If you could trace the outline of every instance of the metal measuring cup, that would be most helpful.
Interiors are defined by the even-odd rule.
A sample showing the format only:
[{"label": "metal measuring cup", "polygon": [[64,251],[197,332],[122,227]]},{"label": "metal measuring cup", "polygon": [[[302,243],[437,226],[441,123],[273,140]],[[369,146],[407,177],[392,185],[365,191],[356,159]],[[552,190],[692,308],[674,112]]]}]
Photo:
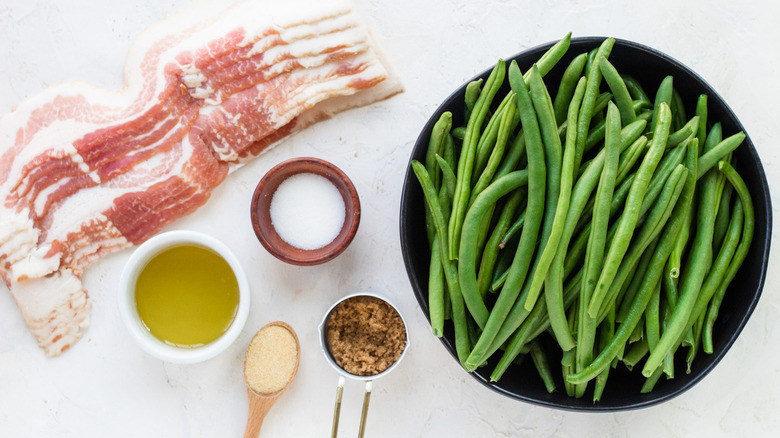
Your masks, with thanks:
[{"label": "metal measuring cup", "polygon": [[[363,438],[372,388],[373,381],[390,373],[401,361],[404,357],[409,347],[409,335],[406,322],[397,307],[384,297],[370,292],[359,292],[346,296],[334,303],[325,314],[319,326],[319,332],[320,346],[326,359],[339,374],[333,420],[331,437],[336,438],[338,433],[338,428],[343,390],[346,378],[365,382],[365,390],[361,416],[358,437]],[[406,333],[406,343],[400,357],[391,365],[385,370],[377,374],[368,376],[361,376],[350,373],[339,366],[328,349],[327,336],[327,322],[330,316],[336,307],[343,302],[352,298],[361,296],[372,297],[380,300],[386,303],[395,310],[400,317]]]}]

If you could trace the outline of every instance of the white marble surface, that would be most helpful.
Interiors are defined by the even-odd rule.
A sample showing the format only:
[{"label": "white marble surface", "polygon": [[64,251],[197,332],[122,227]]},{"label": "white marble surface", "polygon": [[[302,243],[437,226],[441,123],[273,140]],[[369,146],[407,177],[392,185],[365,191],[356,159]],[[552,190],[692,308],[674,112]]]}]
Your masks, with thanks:
[{"label": "white marble surface", "polygon": [[[203,209],[170,227],[203,231],[219,238],[238,254],[250,276],[254,303],[245,331],[227,352],[205,363],[185,366],[165,364],[144,354],[131,340],[118,319],[115,287],[129,250],[105,258],[88,269],[84,280],[93,300],[92,325],[83,340],[61,357],[46,360],[26,329],[10,295],[0,285],[0,436],[7,437],[202,437],[241,436],[247,415],[241,368],[244,350],[255,329],[272,320],[285,320],[297,330],[302,344],[302,360],[297,380],[268,416],[261,437],[327,437],[337,377],[317,348],[317,325],[327,306],[342,295],[368,289],[392,297],[409,323],[412,346],[404,362],[391,374],[376,383],[367,428],[369,437],[510,437],[670,436],[675,437],[775,436],[780,427],[780,317],[777,269],[771,269],[759,306],[734,347],[714,371],[687,393],[665,404],[643,410],[612,414],[578,414],[547,409],[507,399],[487,390],[463,372],[433,336],[411,292],[399,251],[398,210],[403,174],[413,142],[426,119],[450,91],[494,61],[572,32],[575,36],[607,35],[634,40],[664,51],[696,70],[729,102],[757,146],[773,191],[778,191],[777,104],[780,99],[777,19],[780,9],[775,1],[736,2],[729,0],[693,2],[554,1],[355,0],[406,84],[406,92],[385,102],[340,114],[295,136],[227,179]],[[51,84],[80,78],[109,88],[121,87],[124,56],[134,35],[189,1],[1,0],[0,5],[0,113]],[[271,257],[254,239],[247,210],[254,186],[266,170],[284,159],[305,155],[324,157],[342,168],[354,181],[361,197],[364,215],[357,236],[347,252],[328,264],[306,268],[288,266]],[[351,381],[346,387],[340,434],[355,437],[363,387]]]}]

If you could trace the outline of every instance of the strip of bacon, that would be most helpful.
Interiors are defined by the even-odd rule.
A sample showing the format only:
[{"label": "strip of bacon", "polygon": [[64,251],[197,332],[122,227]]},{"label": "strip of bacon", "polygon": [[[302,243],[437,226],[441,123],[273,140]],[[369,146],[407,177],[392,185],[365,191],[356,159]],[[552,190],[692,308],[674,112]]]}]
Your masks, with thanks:
[{"label": "strip of bacon", "polygon": [[86,266],[104,254],[143,242],[165,225],[199,208],[228,174],[294,132],[345,109],[384,99],[403,90],[348,0],[242,0],[223,10],[218,0],[199,2],[142,33],[129,53],[125,71],[126,88],[113,92],[82,83],[59,84],[24,102],[0,120],[0,275],[10,290],[25,321],[47,355],[58,355],[78,340],[89,321],[89,300],[79,278]]}]

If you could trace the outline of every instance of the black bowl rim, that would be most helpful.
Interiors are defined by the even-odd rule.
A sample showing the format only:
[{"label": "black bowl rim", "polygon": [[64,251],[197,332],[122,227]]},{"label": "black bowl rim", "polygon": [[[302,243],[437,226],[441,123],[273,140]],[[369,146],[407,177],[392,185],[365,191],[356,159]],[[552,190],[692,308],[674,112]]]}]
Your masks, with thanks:
[{"label": "black bowl rim", "polygon": [[[629,40],[614,38],[616,46],[621,45],[659,58],[680,69],[701,85],[711,99],[716,99],[723,104],[723,108],[746,135],[742,147],[747,147],[749,155],[754,161],[760,184],[760,197],[753,193],[753,202],[763,202],[765,214],[766,230],[756,230],[752,245],[759,244],[757,237],[764,239],[760,243],[763,247],[761,273],[756,289],[755,296],[733,332],[722,349],[714,352],[710,364],[693,375],[675,391],[642,401],[616,406],[603,406],[597,403],[583,406],[571,406],[538,399],[509,391],[495,385],[476,373],[469,373],[475,380],[495,392],[514,399],[545,407],[578,412],[614,412],[638,409],[653,406],[670,400],[685,392],[709,374],[731,348],[758,304],[765,282],[768,266],[771,241],[772,219],[771,197],[765,172],[757,151],[744,126],[728,104],[713,87],[697,73],[687,66],[674,58],[654,48]],[[405,216],[404,207],[407,203],[407,185],[417,183],[411,171],[411,163],[418,148],[429,141],[425,133],[430,131],[439,114],[456,99],[469,82],[488,76],[494,66],[490,66],[455,89],[433,112],[424,126],[412,149],[401,195],[399,221],[401,249],[406,271],[417,300],[423,310],[424,304],[421,291],[417,291],[419,283],[411,266],[406,229],[403,225]],[[520,52],[506,59],[507,63],[536,53],[541,54],[558,41],[551,41]],[[603,42],[607,37],[587,36],[570,39],[572,44],[594,44]],[[451,355],[457,360],[455,349],[444,336],[439,339]],[[428,320],[430,316],[423,312]]]}]

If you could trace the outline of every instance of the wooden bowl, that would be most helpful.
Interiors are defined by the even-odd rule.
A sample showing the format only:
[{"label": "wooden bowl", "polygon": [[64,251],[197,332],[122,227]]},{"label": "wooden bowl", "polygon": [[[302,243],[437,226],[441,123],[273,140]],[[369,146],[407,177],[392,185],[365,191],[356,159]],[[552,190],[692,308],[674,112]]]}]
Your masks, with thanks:
[{"label": "wooden bowl", "polygon": [[[255,234],[266,250],[280,260],[294,265],[307,266],[320,264],[333,259],[345,250],[356,234],[360,220],[361,211],[359,198],[356,189],[345,173],[333,164],[321,159],[308,157],[289,159],[277,165],[267,172],[258,184],[254,192],[251,204],[251,220]],[[312,173],[325,177],[339,190],[345,205],[345,220],[340,232],[334,240],[321,248],[310,250],[301,249],[291,245],[281,238],[272,224],[270,213],[270,206],[273,195],[281,183],[289,177],[303,173]]]}]

